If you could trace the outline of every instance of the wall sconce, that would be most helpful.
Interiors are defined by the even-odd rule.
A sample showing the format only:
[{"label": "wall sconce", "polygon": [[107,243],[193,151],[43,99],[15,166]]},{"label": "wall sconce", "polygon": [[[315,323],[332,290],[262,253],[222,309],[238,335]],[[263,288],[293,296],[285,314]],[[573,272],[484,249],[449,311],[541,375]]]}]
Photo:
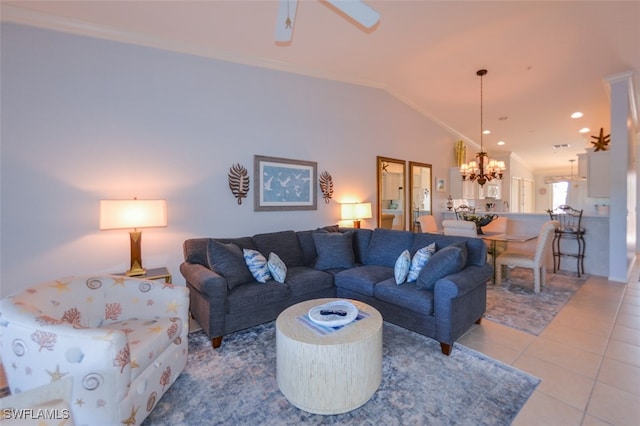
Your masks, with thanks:
[{"label": "wall sconce", "polygon": [[100,200],[100,230],[125,229],[133,229],[130,233],[130,268],[126,273],[127,276],[138,276],[146,274],[146,269],[142,267],[141,252],[141,232],[136,229],[140,228],[151,227],[167,227],[167,219],[166,200],[138,200],[135,198],[132,200]]},{"label": "wall sconce", "polygon": [[371,203],[345,203],[341,205],[341,220],[353,220],[353,228],[360,228],[361,219],[367,219],[372,217]]}]

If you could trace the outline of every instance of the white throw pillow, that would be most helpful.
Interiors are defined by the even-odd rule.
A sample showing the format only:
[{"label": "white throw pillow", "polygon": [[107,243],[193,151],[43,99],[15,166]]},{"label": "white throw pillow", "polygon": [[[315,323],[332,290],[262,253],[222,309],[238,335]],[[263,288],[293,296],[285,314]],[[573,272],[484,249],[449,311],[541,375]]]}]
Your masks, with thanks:
[{"label": "white throw pillow", "polygon": [[417,280],[419,274],[422,269],[427,263],[436,250],[436,245],[437,244],[433,243],[420,249],[414,254],[408,274],[407,278],[407,282],[413,282]]},{"label": "white throw pillow", "polygon": [[243,249],[243,256],[246,264],[249,270],[257,281],[261,283],[265,283],[272,278],[267,264],[267,260],[259,251],[250,249]]},{"label": "white throw pillow", "polygon": [[273,252],[272,251],[269,255],[268,263],[267,263],[269,271],[274,279],[275,280],[280,283],[284,283],[286,276],[287,272],[287,268],[284,262],[280,259],[278,255]]},{"label": "white throw pillow", "polygon": [[404,250],[397,259],[395,263],[394,272],[395,280],[398,285],[404,283],[407,277],[409,271],[411,260],[410,254],[408,250]]}]

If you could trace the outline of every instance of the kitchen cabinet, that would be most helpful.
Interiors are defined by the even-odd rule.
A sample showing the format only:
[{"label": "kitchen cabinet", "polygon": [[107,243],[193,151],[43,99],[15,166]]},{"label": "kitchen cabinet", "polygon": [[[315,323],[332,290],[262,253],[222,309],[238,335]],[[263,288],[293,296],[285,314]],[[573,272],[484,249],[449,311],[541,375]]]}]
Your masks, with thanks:
[{"label": "kitchen cabinet", "polygon": [[587,166],[587,187],[588,197],[593,198],[608,198],[610,195],[610,153],[607,151],[600,151],[596,152],[589,152],[587,155],[588,159]]},{"label": "kitchen cabinet", "polygon": [[402,174],[398,173],[386,173],[383,177],[383,186],[382,184],[383,197],[382,198],[386,200],[398,200],[402,199],[401,193],[403,189]]}]

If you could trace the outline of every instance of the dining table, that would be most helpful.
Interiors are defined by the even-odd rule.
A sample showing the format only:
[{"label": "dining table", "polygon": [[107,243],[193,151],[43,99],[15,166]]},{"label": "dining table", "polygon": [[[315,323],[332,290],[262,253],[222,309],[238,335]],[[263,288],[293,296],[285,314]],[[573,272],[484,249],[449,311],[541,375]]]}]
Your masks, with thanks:
[{"label": "dining table", "polygon": [[496,277],[496,269],[497,247],[498,242],[524,243],[536,239],[539,234],[512,234],[506,233],[486,232],[483,234],[479,234],[478,237],[482,238],[482,239],[491,243],[491,249],[493,272],[493,282],[495,285]]}]

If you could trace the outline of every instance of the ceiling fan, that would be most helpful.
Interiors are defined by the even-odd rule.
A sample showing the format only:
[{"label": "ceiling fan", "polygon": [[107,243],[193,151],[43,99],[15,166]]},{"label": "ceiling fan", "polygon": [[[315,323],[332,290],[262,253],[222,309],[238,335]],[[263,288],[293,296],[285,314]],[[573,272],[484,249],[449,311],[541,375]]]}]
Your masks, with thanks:
[{"label": "ceiling fan", "polygon": [[[329,4],[367,29],[371,28],[377,24],[380,18],[380,14],[361,0],[322,0]],[[291,41],[293,30],[298,0],[279,0],[279,4],[275,39],[277,43],[287,43]]]}]

